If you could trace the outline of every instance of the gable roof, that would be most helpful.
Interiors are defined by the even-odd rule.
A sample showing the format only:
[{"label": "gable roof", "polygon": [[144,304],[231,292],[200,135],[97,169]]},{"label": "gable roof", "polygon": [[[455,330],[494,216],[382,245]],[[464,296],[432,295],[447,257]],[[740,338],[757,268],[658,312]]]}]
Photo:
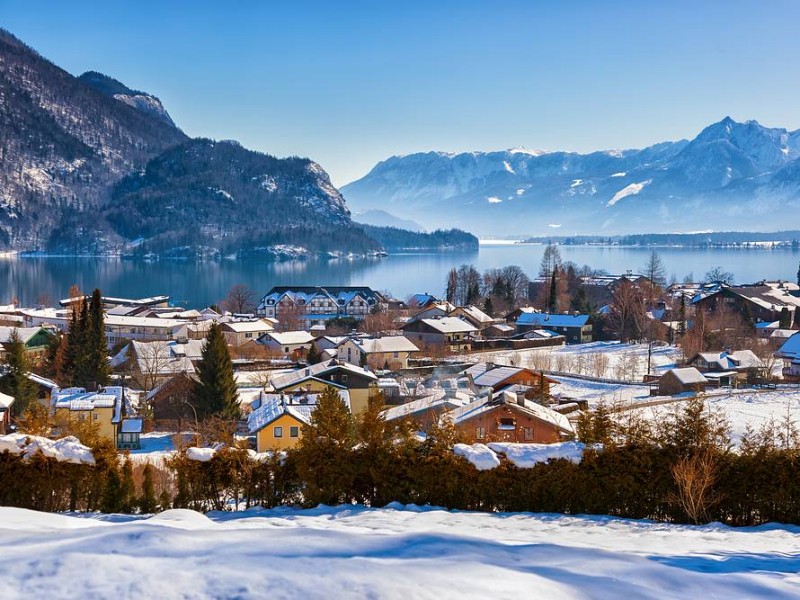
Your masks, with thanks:
[{"label": "gable roof", "polygon": [[695,355],[689,362],[693,363],[697,357],[702,358],[707,364],[715,366],[721,370],[742,369],[758,367],[763,366],[763,363],[753,351],[749,350],[739,350],[732,352],[722,352],[718,353],[706,352],[702,352]]},{"label": "gable roof", "polygon": [[781,346],[775,354],[778,358],[794,359],[800,357],[800,330],[787,339]]},{"label": "gable roof", "polygon": [[351,338],[351,340],[360,350],[366,354],[393,352],[418,352],[419,348],[404,336],[383,336],[379,338]]},{"label": "gable roof", "polygon": [[271,340],[281,345],[300,345],[309,344],[314,341],[314,336],[306,331],[294,331],[280,332],[268,331],[259,338],[259,343],[263,343],[262,340]]},{"label": "gable roof", "polygon": [[321,379],[322,376],[335,371],[340,370],[369,379],[377,381],[377,376],[373,373],[362,368],[351,364],[337,361],[334,359],[326,362],[322,362],[303,368],[297,370],[272,379],[271,384],[276,391],[279,391],[311,379],[316,379],[329,385],[331,383]]},{"label": "gable roof", "polygon": [[668,371],[663,375],[672,374],[682,385],[687,385],[708,383],[708,379],[694,367],[685,367],[681,368],[676,368]]},{"label": "gable roof", "polygon": [[[441,317],[443,318],[429,319],[425,318],[418,321],[424,324],[428,327],[439,333],[445,334],[452,333],[473,333],[478,330],[466,321],[456,317]],[[404,328],[409,327],[416,322],[405,324]]]},{"label": "gable roof", "polygon": [[23,344],[27,344],[30,340],[42,331],[44,331],[47,335],[51,335],[50,331],[40,326],[28,327],[18,327],[0,326],[0,344],[5,344],[9,343],[12,333],[16,332],[20,340]]},{"label": "gable roof", "polygon": [[458,306],[449,314],[457,316],[459,312],[466,318],[472,322],[477,323],[492,323],[496,320],[472,304],[465,306]]},{"label": "gable roof", "polygon": [[[251,434],[257,432],[284,415],[290,415],[304,424],[310,424],[311,415],[317,407],[320,393],[311,393],[292,395],[276,393],[262,393],[254,403],[254,410],[248,416],[248,429]],[[349,410],[351,409],[349,391],[340,389],[338,394]]]},{"label": "gable roof", "polygon": [[586,325],[589,320],[589,315],[556,314],[542,313],[531,313],[525,312],[520,315],[516,321],[517,325],[526,325],[545,328],[554,327],[582,327]]},{"label": "gable roof", "polygon": [[497,394],[480,398],[466,406],[454,410],[442,417],[449,419],[456,425],[472,419],[494,409],[500,405],[512,406],[526,414],[537,419],[549,423],[566,434],[575,434],[574,428],[566,416],[551,409],[526,399],[520,403],[515,393],[507,392],[502,392]]}]

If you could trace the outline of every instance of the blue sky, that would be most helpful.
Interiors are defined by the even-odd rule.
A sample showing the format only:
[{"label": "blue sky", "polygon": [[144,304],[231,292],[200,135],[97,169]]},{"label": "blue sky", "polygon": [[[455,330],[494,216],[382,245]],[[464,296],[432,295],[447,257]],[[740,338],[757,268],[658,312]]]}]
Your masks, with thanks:
[{"label": "blue sky", "polygon": [[582,151],[645,146],[663,140],[694,136],[706,125],[728,115],[738,120],[754,118],[766,125],[800,129],[796,26],[800,21],[800,3],[791,1],[613,2],[453,1],[333,2],[78,1],[0,0],[0,24],[74,75],[95,69],[160,97],[177,123],[190,135],[239,140],[248,147],[273,154],[309,156],[321,163],[338,186],[362,176],[378,161],[394,154],[431,150],[462,151],[521,147]]}]

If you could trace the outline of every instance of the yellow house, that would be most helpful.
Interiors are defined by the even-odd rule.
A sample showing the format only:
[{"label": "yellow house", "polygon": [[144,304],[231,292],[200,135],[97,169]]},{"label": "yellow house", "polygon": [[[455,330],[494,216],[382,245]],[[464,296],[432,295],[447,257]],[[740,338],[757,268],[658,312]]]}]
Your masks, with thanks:
[{"label": "yellow house", "polygon": [[271,385],[275,392],[288,394],[301,393],[317,393],[323,391],[328,384],[340,388],[346,388],[349,394],[349,405],[352,412],[357,415],[365,411],[368,407],[369,399],[379,392],[377,385],[378,377],[370,371],[360,367],[334,359],[329,361],[323,362],[282,375],[272,380]]},{"label": "yellow house", "polygon": [[[311,415],[317,406],[318,398],[322,390],[314,392],[296,393],[262,393],[252,406],[253,410],[248,417],[248,427],[250,434],[256,435],[257,451],[262,452],[293,449],[298,445],[302,436],[302,427],[310,423]],[[350,410],[350,397],[348,391],[340,386],[335,386],[344,403]]]},{"label": "yellow house", "polygon": [[122,403],[122,387],[106,387],[97,392],[88,392],[83,388],[54,389],[51,398],[51,404],[56,422],[83,421],[88,421],[97,425],[99,435],[116,444],[119,425],[121,421]]}]

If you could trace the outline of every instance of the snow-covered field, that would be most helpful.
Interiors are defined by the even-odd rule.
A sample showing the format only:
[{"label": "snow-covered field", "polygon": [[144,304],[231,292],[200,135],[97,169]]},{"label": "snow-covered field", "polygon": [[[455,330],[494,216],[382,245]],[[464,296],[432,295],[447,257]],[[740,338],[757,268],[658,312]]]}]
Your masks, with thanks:
[{"label": "snow-covered field", "polygon": [[400,506],[384,509],[350,507],[217,513],[207,516],[176,509],[148,519],[119,516],[67,516],[0,507],[0,596],[5,600],[44,598],[296,598],[498,598],[678,598],[797,598],[800,594],[800,528],[781,525],[737,530],[717,525],[699,527],[667,525],[602,517],[574,517],[540,514],[479,514]]}]

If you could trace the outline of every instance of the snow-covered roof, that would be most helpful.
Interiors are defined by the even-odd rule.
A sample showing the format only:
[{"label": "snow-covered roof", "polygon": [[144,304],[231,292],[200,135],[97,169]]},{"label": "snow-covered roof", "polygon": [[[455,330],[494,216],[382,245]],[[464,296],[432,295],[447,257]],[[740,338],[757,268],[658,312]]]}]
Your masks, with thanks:
[{"label": "snow-covered roof", "polygon": [[15,402],[15,398],[11,396],[7,395],[3,393],[0,393],[0,411],[9,409],[14,402]]},{"label": "snow-covered roof", "polygon": [[492,323],[495,319],[478,308],[472,305],[465,306],[458,307],[450,314],[454,313],[458,314],[463,313],[465,316],[478,323]]},{"label": "snow-covered roof", "polygon": [[[312,393],[293,395],[274,393],[262,393],[259,399],[252,404],[258,404],[248,416],[248,430],[252,434],[257,432],[285,414],[291,415],[302,423],[309,424],[313,412],[317,407],[320,393]],[[350,398],[348,390],[338,390],[340,397],[350,411]]]},{"label": "snow-covered roof", "polygon": [[792,359],[800,357],[800,332],[797,332],[786,340],[786,341],[776,353],[776,356],[783,358]]},{"label": "snow-covered roof", "polygon": [[26,343],[32,338],[44,329],[38,326],[32,327],[16,327],[0,326],[0,344],[4,344],[8,343],[13,332],[16,332],[21,342]]},{"label": "snow-covered roof", "polygon": [[574,434],[574,428],[566,416],[551,409],[526,399],[522,400],[522,405],[515,394],[508,392],[504,392],[480,398],[465,407],[458,408],[444,416],[449,419],[456,425],[474,418],[493,409],[499,404],[504,404],[513,406],[533,417],[551,424],[566,433]]},{"label": "snow-covered roof", "polygon": [[589,319],[589,315],[556,314],[542,313],[526,313],[520,315],[516,322],[519,325],[527,325],[546,328],[553,327],[582,327],[586,325]]},{"label": "snow-covered roof", "polygon": [[391,421],[407,417],[412,417],[432,411],[442,412],[465,406],[466,406],[474,400],[475,396],[465,392],[459,391],[449,394],[442,390],[433,394],[401,405],[395,406],[385,409],[382,413],[386,421]]},{"label": "snow-covered roof", "polygon": [[[740,350],[729,353],[727,352],[716,353],[706,352],[696,354],[696,357],[699,357],[709,365],[723,370],[755,368],[763,366],[763,363],[753,351],[749,350]],[[689,361],[694,363],[694,360]]]},{"label": "snow-covered roof", "polygon": [[141,433],[143,428],[143,420],[140,418],[127,418],[122,420],[120,429],[121,433]]},{"label": "snow-covered roof", "polygon": [[100,408],[113,408],[112,422],[116,423],[120,421],[121,417],[123,389],[118,386],[107,386],[96,392],[88,392],[82,388],[67,388],[62,390],[54,389],[51,395],[51,406],[55,409],[66,409],[70,411],[88,411]]},{"label": "snow-covered roof", "polygon": [[236,333],[246,333],[250,332],[255,333],[259,333],[274,330],[273,324],[260,320],[248,321],[239,321],[227,322],[223,324],[223,328],[227,328]]},{"label": "snow-covered roof", "polygon": [[295,331],[279,332],[269,331],[263,335],[261,339],[270,339],[281,345],[298,345],[309,344],[314,341],[314,336],[306,331]]},{"label": "snow-covered roof", "polygon": [[403,336],[383,336],[379,338],[353,338],[353,341],[365,354],[393,352],[416,352],[420,349],[407,338]]},{"label": "snow-covered roof", "polygon": [[477,331],[476,328],[466,321],[456,317],[444,317],[437,319],[422,319],[421,321],[428,326],[442,334],[452,333],[472,333]]},{"label": "snow-covered roof", "polygon": [[667,373],[672,373],[681,384],[687,385],[708,383],[708,379],[694,367],[685,367],[681,368],[677,368],[667,371]]},{"label": "snow-covered roof", "polygon": [[377,376],[373,373],[355,365],[348,363],[331,360],[326,362],[322,362],[302,368],[275,378],[271,382],[272,387],[277,391],[287,388],[310,379],[318,379],[322,376],[333,371],[340,370],[369,379],[377,381]]}]

